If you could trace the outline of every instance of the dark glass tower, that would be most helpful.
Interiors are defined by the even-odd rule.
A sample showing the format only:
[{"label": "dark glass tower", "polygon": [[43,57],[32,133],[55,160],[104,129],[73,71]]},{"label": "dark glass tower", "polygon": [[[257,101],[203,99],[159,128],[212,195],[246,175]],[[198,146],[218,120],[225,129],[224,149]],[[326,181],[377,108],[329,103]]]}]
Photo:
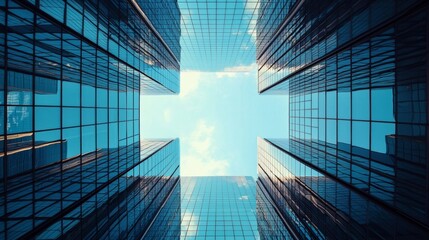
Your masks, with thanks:
[{"label": "dark glass tower", "polygon": [[[72,239],[81,238],[139,238],[151,223],[177,182],[179,171],[178,140],[158,141],[140,141],[140,94],[174,94],[179,92],[179,43],[174,44],[173,51],[168,44],[177,39],[166,41],[135,1],[121,0],[62,1],[50,0],[2,0],[0,4],[0,223],[0,239],[35,238],[52,239],[68,237]],[[163,4],[177,14],[177,3]],[[180,28],[170,28],[171,36],[180,35]]]},{"label": "dark glass tower", "polygon": [[258,203],[258,220],[269,213],[271,217],[258,222],[260,233],[270,239],[289,234],[291,239],[348,239],[352,238],[361,239],[424,239],[429,233],[428,229],[416,223],[407,217],[373,199],[369,198],[345,184],[306,163],[306,162],[293,155],[291,149],[287,147],[289,143],[288,140],[267,140],[259,139],[258,159],[259,165],[258,192],[257,199],[265,199]]},{"label": "dark glass tower", "polygon": [[[285,94],[289,101],[289,141],[267,140],[260,149],[282,149],[268,160],[260,153],[259,164],[260,184],[265,187],[291,230],[301,238],[346,237],[365,237],[382,238],[411,236],[420,238],[429,232],[428,98],[428,83],[429,9],[427,1],[347,1],[279,1],[261,1],[259,10],[258,33],[259,92],[266,94]],[[340,233],[329,228],[345,225],[354,228]],[[298,165],[306,171],[290,170]],[[372,215],[381,212],[390,218]],[[392,230],[383,230],[383,226],[390,226]],[[326,197],[336,196],[335,201]]]}]

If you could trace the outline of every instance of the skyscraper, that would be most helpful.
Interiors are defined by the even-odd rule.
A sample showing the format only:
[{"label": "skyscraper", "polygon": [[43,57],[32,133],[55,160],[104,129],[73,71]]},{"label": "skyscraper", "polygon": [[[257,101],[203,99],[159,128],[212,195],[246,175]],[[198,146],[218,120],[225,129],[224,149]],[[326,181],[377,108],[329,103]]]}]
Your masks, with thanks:
[{"label": "skyscraper", "polygon": [[255,182],[252,177],[235,177],[226,176],[224,177],[181,177],[181,238],[186,239],[258,239],[259,235],[257,231]]},{"label": "skyscraper", "polygon": [[[428,37],[428,1],[261,1],[258,20],[258,36],[259,92],[265,94],[286,94],[289,101],[290,132],[287,140],[260,140],[259,167],[260,185],[264,186],[282,216],[287,222],[288,228],[301,238],[360,237],[423,237],[429,230],[428,114]],[[344,227],[345,231],[341,233],[331,227],[335,226]],[[393,217],[385,219],[382,215]]]},{"label": "skyscraper", "polygon": [[[140,94],[176,94],[179,90],[179,69],[180,47],[177,41],[181,31],[177,26],[169,29],[169,34],[175,36],[164,41],[165,33],[157,29],[136,1],[119,0],[99,1],[66,1],[40,0],[24,1],[9,0],[0,2],[0,164],[0,239],[35,238],[55,239],[60,238],[138,238],[151,223],[178,181],[179,167],[178,140],[154,141],[140,141]],[[177,3],[163,4],[164,9],[170,8],[179,19]],[[143,7],[150,9],[153,5]]]},{"label": "skyscraper", "polygon": [[270,212],[273,217],[258,222],[259,226],[266,226],[260,229],[261,235],[269,235],[268,239],[276,237],[279,233],[288,232],[292,239],[347,239],[351,238],[362,239],[422,239],[429,234],[429,230],[405,216],[384,205],[375,199],[369,198],[345,184],[311,166],[292,154],[293,150],[287,148],[289,140],[269,140],[259,139],[259,147],[258,156],[259,164],[258,193],[257,197],[266,200],[258,202],[258,215],[265,215]]}]

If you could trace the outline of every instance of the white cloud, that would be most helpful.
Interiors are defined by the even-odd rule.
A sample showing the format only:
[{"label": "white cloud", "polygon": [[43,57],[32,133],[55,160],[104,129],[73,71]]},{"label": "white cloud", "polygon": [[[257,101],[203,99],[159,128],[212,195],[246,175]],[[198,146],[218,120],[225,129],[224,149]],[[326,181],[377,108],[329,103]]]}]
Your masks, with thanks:
[{"label": "white cloud", "polygon": [[219,78],[235,78],[239,76],[239,74],[242,74],[247,75],[252,72],[255,72],[256,75],[257,68],[257,64],[255,63],[253,63],[249,65],[240,65],[231,67],[227,67],[223,69],[225,70],[219,72],[215,72],[216,77]]},{"label": "white cloud", "polygon": [[257,70],[257,64],[255,63],[253,63],[249,65],[241,65],[232,67],[228,67],[224,69],[224,72],[249,72]]},{"label": "white cloud", "polygon": [[180,97],[184,97],[188,95],[198,89],[199,83],[201,79],[202,72],[194,71],[182,71],[180,76],[181,90],[179,95]]},{"label": "white cloud", "polygon": [[183,155],[181,163],[181,176],[220,176],[227,175],[227,171],[229,168],[229,162],[226,160],[219,160],[203,158],[193,155]]},{"label": "white cloud", "polygon": [[217,72],[215,73],[217,78],[225,78],[225,77],[229,78],[233,78],[237,76],[237,73],[235,72],[226,72],[222,71],[224,72]]},{"label": "white cloud", "polygon": [[197,91],[200,83],[200,82],[208,79],[212,79],[213,74],[218,78],[234,78],[240,76],[239,74],[243,74],[247,75],[250,73],[254,73],[256,74],[258,67],[257,63],[253,63],[249,65],[239,65],[225,68],[221,71],[215,72],[206,72],[190,70],[186,70],[182,71],[180,76],[181,82],[181,91],[179,96],[183,97],[187,96],[191,93]]},{"label": "white cloud", "polygon": [[190,145],[195,151],[196,152],[200,154],[204,154],[208,153],[213,144],[213,132],[215,128],[214,126],[209,126],[204,120],[200,120],[197,124],[197,126],[195,130],[191,133],[191,138]]},{"label": "white cloud", "polygon": [[197,125],[188,138],[182,138],[183,144],[190,147],[183,155],[181,158],[181,176],[218,176],[227,174],[229,167],[229,162],[224,159],[218,159],[214,154],[214,147],[213,135],[215,131],[215,127],[206,123],[204,120],[200,120]]},{"label": "white cloud", "polygon": [[168,108],[164,110],[163,114],[164,120],[166,123],[170,123],[171,121],[171,111],[172,113],[171,109]]}]

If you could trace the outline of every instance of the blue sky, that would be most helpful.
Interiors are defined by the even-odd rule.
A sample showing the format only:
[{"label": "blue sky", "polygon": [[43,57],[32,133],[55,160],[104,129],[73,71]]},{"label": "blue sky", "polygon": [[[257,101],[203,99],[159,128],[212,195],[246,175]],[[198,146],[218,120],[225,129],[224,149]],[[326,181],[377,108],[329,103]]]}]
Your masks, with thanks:
[{"label": "blue sky", "polygon": [[257,66],[254,64],[247,66],[228,67],[227,71],[214,72],[182,71],[181,76],[181,93],[177,96],[141,96],[141,138],[172,138],[179,137],[181,146],[181,175],[186,176],[235,175],[248,175],[256,177],[257,161],[257,137],[280,138],[287,138],[288,126],[288,100],[287,96],[259,95],[257,91]]},{"label": "blue sky", "polygon": [[182,13],[181,30],[181,93],[177,96],[141,96],[141,138],[180,138],[181,152],[181,175],[188,176],[232,175],[242,176],[249,175],[256,178],[257,168],[257,137],[284,138],[288,136],[288,96],[258,95],[257,89],[256,41],[256,20],[258,5],[256,0],[240,0],[211,3],[180,0],[179,5]]}]

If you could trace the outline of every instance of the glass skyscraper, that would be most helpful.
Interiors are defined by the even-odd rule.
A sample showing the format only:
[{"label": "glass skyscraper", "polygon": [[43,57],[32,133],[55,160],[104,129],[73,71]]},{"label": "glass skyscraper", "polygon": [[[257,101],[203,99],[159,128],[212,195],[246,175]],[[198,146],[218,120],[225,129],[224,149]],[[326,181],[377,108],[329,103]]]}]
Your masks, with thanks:
[{"label": "glass skyscraper", "polygon": [[280,236],[286,232],[291,235],[290,239],[348,239],[352,238],[359,239],[423,239],[428,236],[429,232],[425,227],[418,224],[374,199],[369,198],[325,173],[313,167],[292,154],[288,146],[288,140],[273,140],[259,139],[258,143],[259,147],[258,154],[259,165],[258,192],[258,199],[263,197],[265,201],[258,202],[258,209],[265,208],[257,214],[265,215],[270,212],[273,216],[267,220],[262,219],[258,224],[265,227],[260,230],[261,235],[269,233],[268,239]]},{"label": "glass skyscraper", "polygon": [[428,80],[429,12],[428,1],[347,1],[285,1],[260,1],[258,21],[257,59],[259,67],[259,92],[263,94],[285,94],[289,102],[289,140],[259,140],[258,168],[259,178],[258,184],[269,197],[271,204],[295,238],[338,238],[408,238],[421,239],[429,236],[428,96]]},{"label": "glass skyscraper", "polygon": [[256,193],[255,182],[252,177],[242,177],[226,176],[224,177],[181,177],[181,239],[258,239],[259,235],[257,227],[256,211]]},{"label": "glass skyscraper", "polygon": [[[166,30],[158,28],[159,24],[146,14],[156,3],[145,5],[143,1],[114,0],[68,1],[46,0],[0,0],[0,9],[0,217],[0,239],[37,238],[45,239],[70,238],[108,238],[115,239],[122,238],[135,239],[141,236],[159,213],[160,208],[178,183],[179,169],[179,140],[140,141],[140,94],[176,94],[179,90],[179,72],[180,46],[178,42],[180,31],[177,25]],[[174,13],[175,19],[180,19],[177,3],[172,1],[163,3],[163,8]]]}]

